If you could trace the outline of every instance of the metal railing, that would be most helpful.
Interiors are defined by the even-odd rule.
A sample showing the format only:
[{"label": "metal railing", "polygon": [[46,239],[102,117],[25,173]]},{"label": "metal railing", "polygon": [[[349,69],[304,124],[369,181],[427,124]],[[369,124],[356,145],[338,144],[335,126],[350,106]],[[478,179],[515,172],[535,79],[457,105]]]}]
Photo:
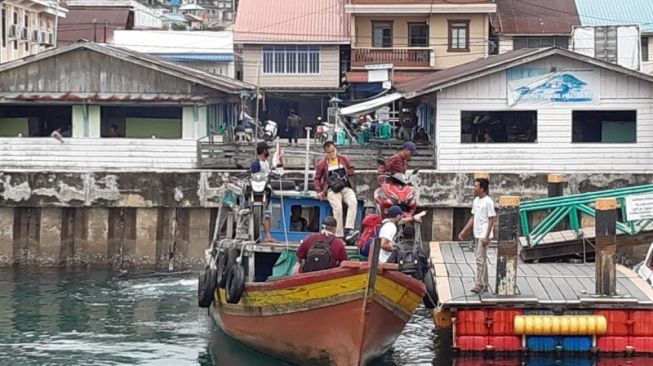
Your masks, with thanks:
[{"label": "metal railing", "polygon": [[[594,192],[541,199],[523,202],[520,208],[520,218],[522,233],[527,239],[529,246],[533,247],[541,243],[545,236],[553,231],[563,221],[568,222],[571,230],[575,231],[578,236],[582,235],[579,214],[585,214],[595,218],[596,212],[592,205],[600,198],[614,198],[618,201],[621,212],[621,220],[617,221],[616,230],[627,235],[636,235],[640,233],[651,224],[653,220],[626,221],[626,211],[625,198],[628,196],[653,192],[653,184],[645,185],[598,191]],[[548,215],[538,224],[532,228],[530,214],[538,211],[549,211]]]},{"label": "metal railing", "polygon": [[423,48],[411,47],[409,48],[352,48],[352,67],[363,67],[370,64],[392,64],[395,68],[400,67],[419,67],[426,68],[431,67],[431,55],[433,51],[431,48]]}]

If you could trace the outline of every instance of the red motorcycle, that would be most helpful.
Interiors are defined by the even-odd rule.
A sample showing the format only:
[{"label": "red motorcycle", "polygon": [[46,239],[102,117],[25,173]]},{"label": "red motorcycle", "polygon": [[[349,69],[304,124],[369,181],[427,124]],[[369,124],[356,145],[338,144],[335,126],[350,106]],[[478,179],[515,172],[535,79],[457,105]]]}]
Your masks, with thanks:
[{"label": "red motorcycle", "polygon": [[409,176],[401,173],[396,173],[392,175],[386,175],[385,181],[381,187],[377,188],[374,194],[374,199],[377,210],[385,217],[389,208],[394,205],[401,207],[405,215],[412,216],[415,211],[417,206],[415,190],[411,183],[411,177],[417,173],[419,169],[415,169]]}]

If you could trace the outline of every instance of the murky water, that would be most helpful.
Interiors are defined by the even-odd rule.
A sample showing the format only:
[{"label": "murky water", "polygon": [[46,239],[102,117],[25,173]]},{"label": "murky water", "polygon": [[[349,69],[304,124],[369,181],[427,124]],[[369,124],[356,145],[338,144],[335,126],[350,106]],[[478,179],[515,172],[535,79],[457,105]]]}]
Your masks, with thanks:
[{"label": "murky water", "polygon": [[[229,338],[212,325],[205,311],[196,307],[196,276],[193,272],[170,275],[140,273],[120,275],[114,272],[85,270],[77,271],[38,269],[0,269],[0,365],[162,365],[279,366],[285,364],[253,351]],[[484,365],[507,366],[551,366],[555,365],[586,366],[598,365],[621,366],[652,366],[653,359],[610,359],[598,361],[590,358],[555,358],[505,359],[455,358],[449,350],[450,335],[435,333],[428,311],[421,309],[413,318],[391,351],[374,364],[379,366],[436,365],[479,366]]]}]

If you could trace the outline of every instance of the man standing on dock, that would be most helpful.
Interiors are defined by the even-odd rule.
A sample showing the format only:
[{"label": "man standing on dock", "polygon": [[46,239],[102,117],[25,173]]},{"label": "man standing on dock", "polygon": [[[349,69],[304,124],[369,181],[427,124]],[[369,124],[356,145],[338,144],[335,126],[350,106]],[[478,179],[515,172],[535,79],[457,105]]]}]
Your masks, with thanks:
[{"label": "man standing on dock", "polygon": [[476,178],[474,184],[474,193],[475,197],[473,202],[472,215],[473,215],[458,235],[458,240],[464,240],[464,236],[473,226],[473,232],[475,240],[475,253],[477,269],[476,272],[475,287],[470,291],[474,293],[482,293],[488,290],[487,250],[487,248],[493,236],[493,228],[496,218],[493,200],[488,196],[489,190],[489,181],[485,178]]}]

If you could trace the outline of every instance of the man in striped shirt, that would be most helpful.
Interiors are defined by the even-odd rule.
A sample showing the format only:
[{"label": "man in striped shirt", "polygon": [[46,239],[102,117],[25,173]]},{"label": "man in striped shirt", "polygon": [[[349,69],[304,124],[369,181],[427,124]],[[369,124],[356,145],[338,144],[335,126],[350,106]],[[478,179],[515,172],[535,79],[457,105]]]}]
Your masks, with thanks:
[{"label": "man in striped shirt", "polygon": [[416,145],[412,142],[405,142],[401,151],[391,157],[382,165],[378,168],[377,175],[377,182],[380,187],[385,181],[385,175],[392,175],[396,173],[400,173],[405,174],[408,167],[408,160],[410,160],[412,156],[416,154]]}]

